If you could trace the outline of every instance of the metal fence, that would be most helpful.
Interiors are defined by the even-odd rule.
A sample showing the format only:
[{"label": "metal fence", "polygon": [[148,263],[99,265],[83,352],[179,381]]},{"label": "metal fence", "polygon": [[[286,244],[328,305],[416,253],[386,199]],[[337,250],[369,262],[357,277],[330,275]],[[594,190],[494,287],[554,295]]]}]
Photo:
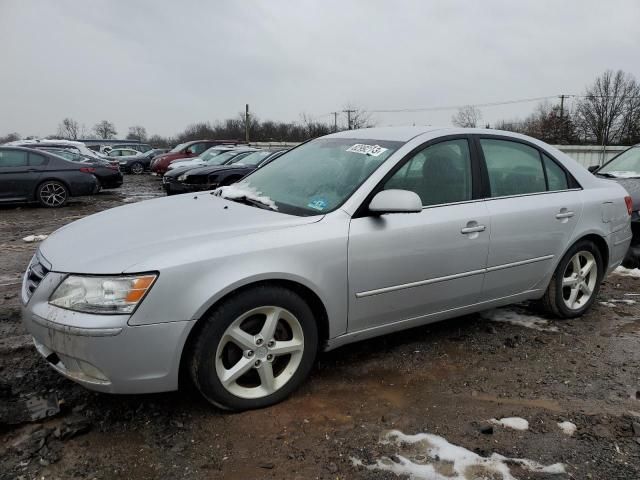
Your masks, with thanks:
[{"label": "metal fence", "polygon": [[553,145],[558,149],[572,158],[585,167],[596,165],[601,165],[629,147],[625,146],[595,146],[573,145]]}]

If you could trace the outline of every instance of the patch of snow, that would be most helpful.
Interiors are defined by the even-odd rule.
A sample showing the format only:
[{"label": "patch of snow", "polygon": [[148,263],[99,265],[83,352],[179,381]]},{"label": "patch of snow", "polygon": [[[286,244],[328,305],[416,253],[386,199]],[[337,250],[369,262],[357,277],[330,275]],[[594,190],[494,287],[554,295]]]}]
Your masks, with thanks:
[{"label": "patch of snow", "polygon": [[603,301],[599,302],[602,306],[610,307],[614,307],[617,306],[613,303],[606,301]]},{"label": "patch of snow", "polygon": [[245,198],[262,204],[272,209],[277,211],[278,209],[274,201],[270,198],[264,195],[259,191],[250,186],[248,182],[242,182],[235,184],[217,188],[213,193],[218,196],[232,200]]},{"label": "patch of snow", "polygon": [[522,431],[528,430],[529,424],[527,420],[519,417],[506,417],[499,420],[495,419],[490,419],[489,421],[494,424],[499,425],[504,427]]},{"label": "patch of snow", "polygon": [[37,241],[41,241],[45,240],[48,236],[49,235],[30,235],[28,236],[23,238],[23,241],[28,243],[32,243]]},{"label": "patch of snow", "polygon": [[509,308],[503,308],[501,309],[496,309],[483,312],[479,315],[484,319],[495,322],[507,323],[536,330],[550,332],[559,332],[558,328],[554,326],[548,326],[550,321],[534,315],[523,314]]},{"label": "patch of snow", "polygon": [[567,421],[563,421],[565,422],[561,422],[557,423],[558,427],[561,429],[564,434],[571,436],[576,432],[577,428],[577,427],[574,423]]},{"label": "patch of snow", "polygon": [[611,299],[606,302],[600,302],[603,303],[613,303],[611,304],[619,303],[629,305],[633,305],[637,303],[635,300],[627,299]]},{"label": "patch of snow", "polygon": [[640,278],[640,269],[628,269],[624,267],[620,266],[615,269],[613,273],[617,275],[624,276],[639,278]]},{"label": "patch of snow", "polygon": [[414,435],[407,435],[395,429],[384,434],[380,443],[396,445],[399,449],[398,454],[392,459],[388,457],[383,457],[371,465],[364,465],[361,460],[352,457],[351,461],[356,466],[362,466],[370,470],[379,470],[391,472],[397,475],[408,475],[410,479],[437,480],[462,480],[486,478],[500,478],[504,480],[517,480],[510,472],[509,465],[516,465],[531,472],[544,473],[552,475],[566,473],[565,465],[558,463],[546,466],[529,459],[510,458],[494,453],[489,457],[483,457],[465,448],[449,443],[445,438],[432,434],[423,433]]}]

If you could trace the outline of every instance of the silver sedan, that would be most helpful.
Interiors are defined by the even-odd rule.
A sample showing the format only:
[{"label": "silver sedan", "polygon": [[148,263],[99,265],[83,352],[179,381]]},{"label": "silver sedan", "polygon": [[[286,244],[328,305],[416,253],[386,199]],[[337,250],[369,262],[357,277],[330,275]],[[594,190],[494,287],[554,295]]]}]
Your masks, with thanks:
[{"label": "silver sedan", "polygon": [[552,314],[563,319],[579,316],[592,306],[602,279],[622,262],[630,242],[631,199],[620,185],[595,177],[558,150],[532,138],[494,130],[413,128],[367,129],[337,133],[302,144],[245,178],[241,183],[213,191],[140,202],[87,217],[58,230],[44,242],[26,270],[22,292],[23,317],[39,351],[58,372],[92,389],[120,394],[177,390],[179,373],[183,368],[209,402],[224,408],[238,410],[261,407],[281,401],[305,380],[319,350],[330,350],[355,341],[516,302],[536,299]]}]

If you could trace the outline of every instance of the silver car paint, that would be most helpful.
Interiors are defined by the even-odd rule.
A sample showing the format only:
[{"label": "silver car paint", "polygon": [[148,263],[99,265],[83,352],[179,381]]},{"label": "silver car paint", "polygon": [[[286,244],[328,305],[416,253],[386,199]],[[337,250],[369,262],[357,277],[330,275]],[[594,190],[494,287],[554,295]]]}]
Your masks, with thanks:
[{"label": "silver car paint", "polygon": [[[28,302],[23,292],[23,320],[43,353],[53,350],[95,365],[110,379],[98,385],[65,371],[61,372],[92,388],[104,391],[127,393],[177,389],[178,370],[185,340],[198,319],[215,303],[233,290],[264,279],[298,282],[320,298],[330,323],[326,349],[380,334],[542,295],[561,256],[576,240],[590,233],[602,237],[609,247],[609,272],[622,261],[631,237],[623,187],[596,178],[560,151],[527,137],[493,130],[431,129],[416,127],[340,132],[334,137],[406,141],[337,211],[313,217],[297,217],[238,204],[205,193],[164,198],[116,208],[82,219],[58,230],[41,245],[40,251],[53,268]],[[562,162],[584,188],[573,192],[547,193],[477,201],[426,208],[419,213],[385,215],[381,218],[351,218],[376,184],[411,150],[439,136],[470,133],[499,134],[538,144]],[[109,274],[159,271],[159,279],[132,316],[85,315],[51,306],[47,300],[66,273]],[[564,207],[574,212],[572,217],[556,219]],[[485,226],[477,231],[463,232],[463,228]],[[426,235],[434,242],[420,241]],[[104,335],[119,328],[118,334]]]}]

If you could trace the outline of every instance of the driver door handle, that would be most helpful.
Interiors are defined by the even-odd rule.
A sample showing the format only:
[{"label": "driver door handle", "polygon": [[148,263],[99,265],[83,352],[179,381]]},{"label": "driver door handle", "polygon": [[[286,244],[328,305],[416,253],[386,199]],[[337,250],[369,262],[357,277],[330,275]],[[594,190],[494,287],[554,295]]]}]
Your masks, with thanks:
[{"label": "driver door handle", "polygon": [[572,211],[566,211],[556,214],[555,217],[557,219],[561,219],[570,218],[574,216],[574,212]]},{"label": "driver door handle", "polygon": [[475,225],[477,226],[465,227],[461,229],[461,234],[469,234],[481,232],[485,231],[486,227],[483,225]]}]

